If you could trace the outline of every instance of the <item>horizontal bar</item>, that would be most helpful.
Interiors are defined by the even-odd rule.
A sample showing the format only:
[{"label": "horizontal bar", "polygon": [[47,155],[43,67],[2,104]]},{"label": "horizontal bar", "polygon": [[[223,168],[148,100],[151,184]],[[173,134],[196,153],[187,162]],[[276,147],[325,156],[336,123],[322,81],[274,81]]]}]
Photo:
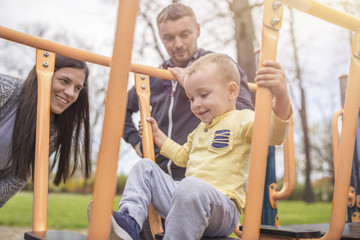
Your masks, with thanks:
[{"label": "horizontal bar", "polygon": [[[66,57],[75,58],[84,61],[109,67],[110,65],[110,57],[102,55],[79,49],[55,42],[53,41],[47,40],[34,36],[4,27],[0,25],[0,37],[5,39],[11,41],[28,46],[53,52],[62,55]],[[130,70],[131,72],[143,74],[155,77],[166,80],[174,80],[175,78],[169,70],[156,68],[144,65],[139,64],[131,63]],[[251,92],[256,92],[256,85],[252,83],[248,83]]]},{"label": "horizontal bar", "polygon": [[322,19],[328,22],[339,26],[356,32],[360,32],[360,19],[335,9],[326,5],[313,0],[280,0],[284,3],[299,10],[318,18]]},{"label": "horizontal bar", "polygon": [[[68,57],[109,67],[110,65],[110,57],[105,56],[87,51],[79,49],[62,44],[47,40],[34,36],[14,30],[1,26],[0,27],[0,37],[10,41],[14,42],[39,49],[50,51]],[[139,64],[131,63],[130,71],[156,77],[167,80],[174,80],[175,78],[169,70],[163,69],[155,68]]]}]

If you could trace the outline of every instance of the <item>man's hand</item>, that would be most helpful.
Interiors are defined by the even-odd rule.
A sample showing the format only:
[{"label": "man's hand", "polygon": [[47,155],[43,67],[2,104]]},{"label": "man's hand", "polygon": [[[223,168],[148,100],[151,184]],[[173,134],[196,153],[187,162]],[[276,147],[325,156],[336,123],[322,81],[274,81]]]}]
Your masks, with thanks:
[{"label": "man's hand", "polygon": [[140,144],[140,142],[138,142],[134,147],[134,149],[136,152],[138,156],[143,157],[143,155],[141,151]]},{"label": "man's hand", "polygon": [[168,68],[169,71],[175,76],[176,80],[177,81],[179,82],[182,87],[183,87],[184,80],[185,78],[186,68],[175,67],[173,68]]}]

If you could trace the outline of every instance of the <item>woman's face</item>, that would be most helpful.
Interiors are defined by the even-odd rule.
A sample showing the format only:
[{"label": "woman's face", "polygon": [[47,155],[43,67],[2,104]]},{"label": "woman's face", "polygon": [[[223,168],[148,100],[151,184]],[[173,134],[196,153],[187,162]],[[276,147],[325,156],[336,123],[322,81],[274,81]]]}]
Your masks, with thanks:
[{"label": "woman's face", "polygon": [[51,117],[55,114],[61,114],[65,110],[73,103],[77,100],[78,96],[84,85],[85,77],[85,73],[83,69],[72,68],[70,67],[64,67],[66,68],[61,68],[57,70],[54,74],[51,87],[50,106]]}]

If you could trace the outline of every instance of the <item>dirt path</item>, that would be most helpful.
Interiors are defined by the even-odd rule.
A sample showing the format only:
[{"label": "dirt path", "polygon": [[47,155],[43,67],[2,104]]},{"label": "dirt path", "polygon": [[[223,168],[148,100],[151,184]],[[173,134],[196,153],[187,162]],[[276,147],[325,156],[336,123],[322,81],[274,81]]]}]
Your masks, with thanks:
[{"label": "dirt path", "polygon": [[[0,240],[23,240],[25,232],[29,232],[33,229],[26,227],[19,227],[13,226],[15,227],[4,226],[0,226]],[[78,232],[82,234],[87,234],[87,229],[83,230],[77,230],[73,232]]]}]

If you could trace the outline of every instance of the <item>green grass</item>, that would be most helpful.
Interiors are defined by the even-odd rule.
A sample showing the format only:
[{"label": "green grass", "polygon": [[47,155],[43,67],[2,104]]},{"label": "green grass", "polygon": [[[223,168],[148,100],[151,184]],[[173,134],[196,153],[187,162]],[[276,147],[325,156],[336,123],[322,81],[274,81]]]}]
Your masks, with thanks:
[{"label": "green grass", "polygon": [[[91,199],[91,195],[68,194],[60,193],[49,193],[48,210],[48,229],[66,229],[71,230],[88,228],[87,214],[86,213],[88,203]],[[278,208],[280,223],[281,225],[298,224],[328,223],[330,219],[331,203],[326,203],[322,202],[311,204],[307,204],[300,201],[281,201]],[[20,192],[7,203],[0,211],[0,225],[11,226],[15,226],[32,227],[32,192]],[[116,196],[114,202],[114,210],[118,210],[118,203],[120,199],[120,196]]]},{"label": "green grass", "polygon": [[[91,195],[70,194],[58,193],[50,193],[48,199],[48,229],[67,229],[71,230],[88,228],[87,211],[87,207],[92,197]],[[32,192],[20,192],[7,203],[0,211],[0,225],[30,227],[32,226],[32,206],[33,202],[32,198],[33,196]],[[114,202],[113,210],[118,210],[118,204],[121,196],[116,196]]]},{"label": "green grass", "polygon": [[309,204],[304,202],[298,201],[280,201],[278,209],[279,219],[280,225],[303,224],[327,223],[330,221],[331,209],[332,204],[328,202],[321,202],[313,203]]}]

